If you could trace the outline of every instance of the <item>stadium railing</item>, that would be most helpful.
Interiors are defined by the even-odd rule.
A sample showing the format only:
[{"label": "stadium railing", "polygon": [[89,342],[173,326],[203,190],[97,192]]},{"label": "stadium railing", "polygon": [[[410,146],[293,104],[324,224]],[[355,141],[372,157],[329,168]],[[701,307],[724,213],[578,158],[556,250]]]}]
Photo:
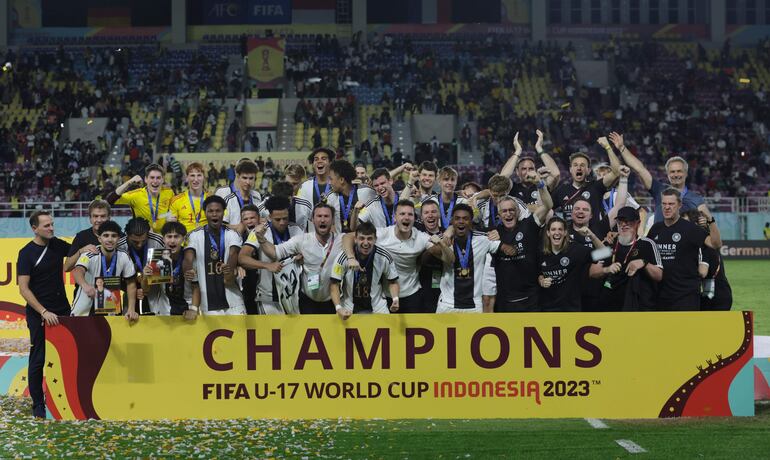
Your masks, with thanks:
[{"label": "stadium railing", "polygon": [[[27,218],[36,211],[44,210],[50,212],[54,218],[59,217],[88,217],[88,207],[91,202],[60,202],[52,202],[14,203],[6,202],[0,203],[0,217],[8,217]],[[130,216],[132,211],[128,208],[122,207],[117,207],[112,209],[112,216]]]},{"label": "stadium railing", "polygon": [[[34,211],[43,210],[51,212],[54,217],[88,217],[88,202],[69,202],[59,201],[57,202],[42,202],[22,203],[0,202],[0,217],[29,217]],[[760,212],[770,212],[770,196],[752,196],[750,197],[706,197],[705,201],[710,210],[718,212],[743,213]],[[635,198],[640,205],[650,208],[653,206],[652,197],[645,196]],[[112,215],[121,216],[131,215],[130,209],[122,207],[115,207]]]}]

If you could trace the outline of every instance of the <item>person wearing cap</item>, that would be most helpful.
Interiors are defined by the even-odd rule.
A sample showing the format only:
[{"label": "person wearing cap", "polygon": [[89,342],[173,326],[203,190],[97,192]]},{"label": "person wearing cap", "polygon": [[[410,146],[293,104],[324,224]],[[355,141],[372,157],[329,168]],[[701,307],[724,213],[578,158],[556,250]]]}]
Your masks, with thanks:
[{"label": "person wearing cap", "polygon": [[590,276],[604,281],[599,296],[599,305],[603,311],[644,311],[657,310],[656,297],[657,285],[663,278],[663,267],[657,246],[651,239],[637,236],[640,223],[640,214],[633,206],[627,206],[620,209],[617,214],[618,236],[612,248],[611,255],[593,266],[590,271]]},{"label": "person wearing cap", "polygon": [[597,141],[606,151],[610,161],[611,171],[600,180],[589,180],[591,161],[587,154],[580,152],[570,154],[570,169],[571,181],[561,184],[555,191],[553,195],[554,209],[561,209],[563,217],[568,223],[571,219],[571,210],[576,199],[582,198],[590,202],[593,211],[592,222],[597,220],[606,219],[606,214],[603,210],[601,201],[607,189],[617,179],[620,165],[619,160],[605,137],[601,137]]}]

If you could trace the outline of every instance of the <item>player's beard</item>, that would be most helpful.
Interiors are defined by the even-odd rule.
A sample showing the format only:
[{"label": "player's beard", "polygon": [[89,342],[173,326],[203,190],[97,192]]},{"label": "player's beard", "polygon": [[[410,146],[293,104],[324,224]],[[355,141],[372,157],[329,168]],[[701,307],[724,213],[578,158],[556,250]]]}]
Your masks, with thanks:
[{"label": "player's beard", "polygon": [[634,237],[632,233],[626,234],[622,233],[618,234],[618,241],[621,245],[625,246],[629,246],[633,241]]}]

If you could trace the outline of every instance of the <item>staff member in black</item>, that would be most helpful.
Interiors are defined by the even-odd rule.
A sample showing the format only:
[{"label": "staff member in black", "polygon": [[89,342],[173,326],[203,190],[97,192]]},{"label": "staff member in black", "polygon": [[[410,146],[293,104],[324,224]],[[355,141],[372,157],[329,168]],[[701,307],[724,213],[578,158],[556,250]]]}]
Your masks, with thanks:
[{"label": "staff member in black", "polygon": [[704,207],[709,233],[705,232],[695,224],[680,218],[680,210],[682,206],[681,193],[673,187],[662,191],[661,202],[664,221],[654,224],[648,233],[648,237],[656,243],[662,260],[663,268],[663,276],[658,295],[658,305],[664,309],[677,310],[700,310],[700,277],[698,272],[699,256],[702,245],[718,250],[722,244],[719,230],[708,209]]},{"label": "staff member in black", "polygon": [[29,222],[35,237],[19,251],[17,262],[18,280],[21,295],[26,301],[26,319],[30,334],[31,345],[28,366],[28,383],[31,397],[33,402],[32,413],[34,417],[46,418],[45,397],[42,384],[45,359],[45,332],[44,325],[53,326],[59,324],[58,316],[69,316],[70,308],[65,292],[63,278],[63,262],[69,252],[70,244],[54,237],[54,223],[51,215],[44,211],[36,211],[31,215]]},{"label": "staff member in black", "polygon": [[617,213],[618,235],[610,257],[591,267],[591,278],[602,280],[599,295],[600,311],[647,311],[656,310],[657,284],[663,277],[662,263],[655,243],[648,238],[637,238],[640,222],[639,211],[629,205],[620,209]]},{"label": "staff member in black", "polygon": [[543,238],[543,248],[540,260],[540,273],[538,280],[540,287],[538,304],[540,311],[549,312],[576,312],[581,310],[581,284],[591,262],[591,250],[579,244],[571,244],[567,229],[567,223],[559,217],[553,217],[547,223]]},{"label": "staff member in black", "polygon": [[[496,284],[496,293],[493,312],[515,312],[536,311],[538,299],[538,253],[537,248],[543,223],[553,204],[546,184],[551,172],[545,169],[542,172],[542,179],[537,185],[542,202],[529,216],[520,219],[520,210],[514,198],[507,196],[499,200],[498,209],[502,223],[490,233],[490,239],[497,239],[515,248],[511,254],[499,251],[493,255],[491,268],[494,272]],[[486,311],[492,310],[487,307]]]}]

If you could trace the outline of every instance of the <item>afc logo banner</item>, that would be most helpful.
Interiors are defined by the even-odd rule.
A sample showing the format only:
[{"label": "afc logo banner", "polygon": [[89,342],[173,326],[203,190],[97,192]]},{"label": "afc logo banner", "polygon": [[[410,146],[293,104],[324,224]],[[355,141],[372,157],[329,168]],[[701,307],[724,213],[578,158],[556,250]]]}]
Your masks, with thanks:
[{"label": "afc logo banner", "polygon": [[204,5],[204,23],[209,24],[285,24],[291,23],[291,0],[205,0]]}]

